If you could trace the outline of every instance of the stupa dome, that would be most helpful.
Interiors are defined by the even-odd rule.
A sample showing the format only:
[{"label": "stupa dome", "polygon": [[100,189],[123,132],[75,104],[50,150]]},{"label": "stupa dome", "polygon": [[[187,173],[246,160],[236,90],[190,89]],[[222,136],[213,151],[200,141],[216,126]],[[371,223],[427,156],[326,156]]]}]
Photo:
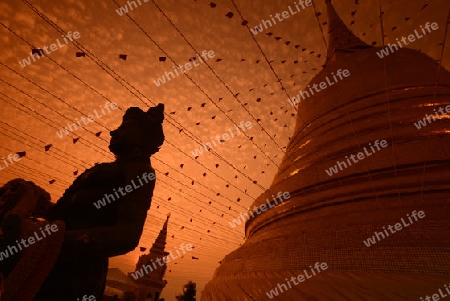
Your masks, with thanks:
[{"label": "stupa dome", "polygon": [[[450,106],[450,73],[429,57],[417,51],[399,47],[380,59],[379,53],[385,48],[369,46],[351,33],[337,15],[329,0],[327,0],[330,28],[328,56],[324,68],[301,90],[310,92],[314,84],[327,83],[326,87],[304,96],[298,105],[298,115],[295,131],[270,188],[257,198],[251,207],[267,207],[246,222],[246,242],[240,248],[226,256],[210,282],[205,286],[202,301],[228,300],[225,296],[232,296],[233,300],[268,300],[267,293],[283,284],[287,287],[287,280],[309,271],[318,262],[327,264],[328,268],[302,283],[283,290],[274,300],[415,300],[437,290],[450,280],[450,219],[447,213],[450,170],[450,155],[443,146],[449,145],[450,114],[435,112]],[[275,204],[273,200],[279,193],[288,192],[290,197]],[[337,77],[338,71],[348,70],[349,76]],[[423,212],[423,218],[413,218],[418,212]],[[367,245],[370,237],[374,237],[374,243]],[[389,225],[394,226],[397,231],[388,230]]]}]

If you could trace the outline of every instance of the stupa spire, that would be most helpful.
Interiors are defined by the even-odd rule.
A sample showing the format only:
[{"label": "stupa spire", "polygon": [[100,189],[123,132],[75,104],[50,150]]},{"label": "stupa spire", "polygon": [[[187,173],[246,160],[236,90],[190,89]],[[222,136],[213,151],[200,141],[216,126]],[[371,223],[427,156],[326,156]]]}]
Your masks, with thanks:
[{"label": "stupa spire", "polygon": [[140,256],[138,261],[136,265],[136,270],[140,269],[140,268],[144,264],[148,264],[152,258],[162,258],[170,253],[165,252],[166,241],[167,235],[168,223],[170,215],[170,213],[169,213],[166,220],[155,241],[150,249],[148,254]]},{"label": "stupa spire", "polygon": [[164,252],[165,247],[166,243],[167,234],[168,222],[170,217],[170,213],[169,213],[163,226],[151,249],[152,250],[162,252]]},{"label": "stupa spire", "polygon": [[328,41],[327,60],[326,64],[328,64],[332,61],[334,56],[339,52],[353,52],[358,49],[363,49],[367,48],[372,47],[354,35],[352,31],[348,28],[339,16],[336,11],[332,3],[332,0],[325,0],[327,7],[328,23],[329,27],[328,36]]}]

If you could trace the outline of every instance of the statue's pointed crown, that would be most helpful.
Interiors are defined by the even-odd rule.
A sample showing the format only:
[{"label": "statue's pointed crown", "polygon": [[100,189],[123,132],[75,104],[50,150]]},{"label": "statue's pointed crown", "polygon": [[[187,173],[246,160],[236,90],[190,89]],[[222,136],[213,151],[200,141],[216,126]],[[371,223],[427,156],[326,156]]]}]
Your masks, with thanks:
[{"label": "statue's pointed crown", "polygon": [[132,119],[136,119],[147,124],[148,123],[162,123],[164,119],[164,104],[160,103],[158,105],[154,107],[150,107],[147,112],[145,112],[141,109],[137,107],[132,107],[128,108],[123,117],[123,120]]},{"label": "statue's pointed crown", "polygon": [[151,155],[157,152],[164,141],[164,135],[163,130],[162,123],[164,119],[164,104],[160,103],[154,107],[150,107],[146,113],[141,109],[137,107],[132,107],[128,108],[123,117],[123,122],[128,120],[132,120],[137,121],[144,131],[148,133],[148,137],[143,140],[144,145],[151,147],[150,154]]}]

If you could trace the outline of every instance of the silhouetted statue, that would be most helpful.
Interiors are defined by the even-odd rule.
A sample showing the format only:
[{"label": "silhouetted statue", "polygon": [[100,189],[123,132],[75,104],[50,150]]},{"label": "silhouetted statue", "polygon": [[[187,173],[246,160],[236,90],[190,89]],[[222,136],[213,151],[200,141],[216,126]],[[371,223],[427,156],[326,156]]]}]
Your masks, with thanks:
[{"label": "silhouetted statue", "polygon": [[[43,217],[50,223],[58,223],[63,229],[57,233],[65,231],[64,239],[60,247],[54,242],[60,251],[51,271],[34,299],[36,301],[54,301],[75,300],[85,295],[94,295],[98,301],[102,299],[106,278],[109,257],[121,255],[133,250],[139,242],[155,186],[155,172],[150,163],[150,156],[158,151],[164,140],[162,125],[164,117],[164,105],[160,104],[145,112],[133,106],[127,110],[118,129],[111,131],[111,139],[109,148],[116,156],[115,162],[98,164],[82,173],[66,191],[58,202],[47,210],[41,210],[37,216]],[[0,187],[0,219],[5,215],[7,229],[14,229],[18,222],[17,214],[4,214],[13,205],[6,205],[15,202],[9,201],[1,202],[2,196]],[[5,230],[0,237],[0,252],[5,249],[5,245],[17,236],[17,232],[8,236]],[[39,197],[29,193],[28,197],[21,197],[30,203],[30,198],[35,200]],[[1,273],[10,274],[8,268],[2,268]],[[49,237],[41,241],[54,240]],[[14,199],[9,196],[3,199]],[[7,294],[8,288],[6,283],[5,288]],[[38,201],[32,202],[36,206]],[[8,239],[1,237],[12,237]]]}]

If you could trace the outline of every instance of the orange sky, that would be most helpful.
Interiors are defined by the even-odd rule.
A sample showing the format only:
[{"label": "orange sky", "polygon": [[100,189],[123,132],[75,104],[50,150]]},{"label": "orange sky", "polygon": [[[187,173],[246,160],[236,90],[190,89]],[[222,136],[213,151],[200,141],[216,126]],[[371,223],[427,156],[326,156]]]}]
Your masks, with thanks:
[{"label": "orange sky", "polygon": [[[320,1],[254,36],[242,24],[241,14],[252,28],[262,20],[293,7],[294,1],[236,1],[238,12],[231,1],[199,1],[186,0],[148,1],[129,12],[134,22],[125,15],[119,16],[114,1],[34,0],[29,2],[49,21],[44,20],[22,1],[5,0],[0,3],[0,132],[0,157],[25,150],[26,156],[0,172],[0,185],[17,176],[32,181],[47,190],[55,202],[80,172],[99,162],[108,162],[114,159],[108,149],[109,131],[117,127],[126,108],[134,105],[145,109],[162,101],[166,106],[166,117],[164,124],[166,142],[151,161],[157,173],[157,183],[140,246],[150,248],[163,224],[167,213],[171,213],[166,251],[171,251],[183,244],[191,243],[196,247],[183,258],[169,263],[165,278],[169,282],[162,295],[171,301],[189,279],[196,282],[198,300],[203,286],[212,276],[223,257],[243,243],[244,226],[232,228],[228,223],[251,205],[254,199],[269,187],[295,125],[296,112],[289,104],[284,88],[291,97],[304,87],[321,68],[326,56],[324,34],[328,31],[324,1]],[[426,53],[437,60],[441,57],[445,21],[450,4],[447,0],[420,1],[404,0],[391,1],[380,0],[384,14],[385,45],[411,33],[427,22],[437,22],[440,29],[408,46]],[[357,36],[369,44],[383,45],[378,2],[343,0],[335,4],[337,11]],[[79,32],[78,45],[70,44],[23,68],[17,63],[30,55],[31,45],[39,48],[53,44],[62,35],[49,24],[53,22],[64,32]],[[108,101],[116,102],[120,106],[66,137],[59,138],[55,132],[97,110]],[[252,127],[213,149],[214,153],[202,153],[196,160],[191,152],[199,146],[199,141],[209,142],[217,135],[236,131],[234,124],[251,121]],[[153,82],[177,65],[182,65],[205,50],[214,52],[214,57],[203,63],[159,86]],[[138,248],[132,252],[110,260],[110,267],[118,267],[126,273],[132,271],[140,253]],[[450,64],[448,40],[443,55],[443,65],[449,70]],[[76,57],[77,50],[89,53],[86,57]],[[127,60],[120,59],[119,54],[127,54]],[[74,145],[73,138],[80,138]],[[51,144],[47,152],[44,147]]]}]

